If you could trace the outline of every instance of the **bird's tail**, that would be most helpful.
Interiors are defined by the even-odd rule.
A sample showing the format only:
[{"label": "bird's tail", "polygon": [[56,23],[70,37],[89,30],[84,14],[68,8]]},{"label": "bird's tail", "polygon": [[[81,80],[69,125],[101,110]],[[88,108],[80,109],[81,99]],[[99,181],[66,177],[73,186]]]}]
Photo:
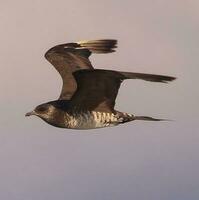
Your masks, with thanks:
[{"label": "bird's tail", "polygon": [[81,41],[76,43],[80,45],[80,47],[88,49],[93,53],[108,53],[115,52],[115,48],[118,46],[116,46],[117,44],[117,40],[111,39],[103,39],[99,40],[95,40]]},{"label": "bird's tail", "polygon": [[172,120],[164,119],[160,119],[147,116],[136,116],[132,114],[124,113],[124,112],[122,113],[117,111],[119,117],[119,121],[120,123],[124,123],[136,120],[152,121],[170,121]]},{"label": "bird's tail", "polygon": [[141,73],[127,72],[118,72],[124,76],[124,79],[141,79],[146,81],[157,82],[168,83],[166,82],[172,81],[176,79],[175,77],[162,75],[150,74]]},{"label": "bird's tail", "polygon": [[160,119],[146,116],[134,116],[134,119],[132,120],[138,120],[151,121],[170,121],[172,120],[164,119]]}]

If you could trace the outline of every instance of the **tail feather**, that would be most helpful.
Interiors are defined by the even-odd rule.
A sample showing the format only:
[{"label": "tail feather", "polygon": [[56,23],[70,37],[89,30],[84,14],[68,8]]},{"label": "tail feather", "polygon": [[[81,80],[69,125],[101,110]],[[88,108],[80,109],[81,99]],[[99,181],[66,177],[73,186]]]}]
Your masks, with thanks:
[{"label": "tail feather", "polygon": [[134,116],[136,115],[126,113],[122,113],[117,111],[117,112],[120,117],[119,116],[119,121],[120,123],[124,123],[136,120],[152,121],[170,121],[172,120],[164,119],[160,119],[147,116]]},{"label": "tail feather", "polygon": [[108,53],[115,52],[115,48],[118,46],[116,46],[117,44],[117,40],[111,39],[104,39],[100,40],[96,40],[82,41],[76,43],[78,44],[83,48],[89,49],[92,53]]},{"label": "tail feather", "polygon": [[150,74],[139,73],[127,72],[120,72],[125,78],[123,79],[141,79],[146,81],[157,82],[168,83],[166,82],[172,81],[176,79],[175,77],[162,75]]},{"label": "tail feather", "polygon": [[134,116],[134,120],[139,120],[152,121],[170,121],[172,120],[164,119],[159,119],[146,116]]}]

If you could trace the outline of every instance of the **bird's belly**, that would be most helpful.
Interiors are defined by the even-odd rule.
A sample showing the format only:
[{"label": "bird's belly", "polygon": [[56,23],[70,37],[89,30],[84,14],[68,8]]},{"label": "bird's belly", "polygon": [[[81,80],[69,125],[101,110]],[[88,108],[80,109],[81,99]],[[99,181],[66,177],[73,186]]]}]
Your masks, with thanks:
[{"label": "bird's belly", "polygon": [[112,113],[110,113],[98,112],[93,111],[91,112],[82,113],[78,115],[71,116],[69,121],[67,123],[67,128],[76,129],[93,129],[106,127],[110,126],[114,126],[118,124],[118,118]]}]

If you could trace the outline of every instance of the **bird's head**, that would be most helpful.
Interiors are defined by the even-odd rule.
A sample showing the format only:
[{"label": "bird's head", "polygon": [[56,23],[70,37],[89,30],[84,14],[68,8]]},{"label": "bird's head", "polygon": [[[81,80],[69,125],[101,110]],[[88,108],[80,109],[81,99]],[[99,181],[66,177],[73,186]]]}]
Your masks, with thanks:
[{"label": "bird's head", "polygon": [[46,120],[50,118],[51,117],[53,112],[54,112],[55,108],[54,106],[48,103],[43,103],[45,104],[42,104],[36,107],[33,111],[26,113],[25,117],[26,116],[30,116],[34,115]]}]

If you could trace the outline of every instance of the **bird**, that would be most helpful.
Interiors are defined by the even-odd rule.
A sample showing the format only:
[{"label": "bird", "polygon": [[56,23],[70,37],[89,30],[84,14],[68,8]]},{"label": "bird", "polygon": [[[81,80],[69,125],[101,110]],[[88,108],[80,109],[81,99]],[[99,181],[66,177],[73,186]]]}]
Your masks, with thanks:
[{"label": "bird", "polygon": [[47,102],[37,106],[34,110],[25,114],[25,116],[37,116],[49,124],[56,127],[80,130],[86,130],[114,126],[136,120],[157,121],[165,120],[146,116],[138,116],[124,112],[118,111],[114,109],[116,97],[117,97],[118,91],[122,82],[127,79],[141,79],[145,81],[167,83],[176,79],[177,78],[171,76],[151,74],[119,71],[103,69],[95,69],[89,59],[92,54],[106,54],[115,52],[117,45],[117,40],[113,39],[99,39],[97,40],[84,40],[84,41],[68,43],[57,45],[51,48],[45,53],[45,57],[54,67],[62,77],[63,84],[59,98],[56,100]]}]

